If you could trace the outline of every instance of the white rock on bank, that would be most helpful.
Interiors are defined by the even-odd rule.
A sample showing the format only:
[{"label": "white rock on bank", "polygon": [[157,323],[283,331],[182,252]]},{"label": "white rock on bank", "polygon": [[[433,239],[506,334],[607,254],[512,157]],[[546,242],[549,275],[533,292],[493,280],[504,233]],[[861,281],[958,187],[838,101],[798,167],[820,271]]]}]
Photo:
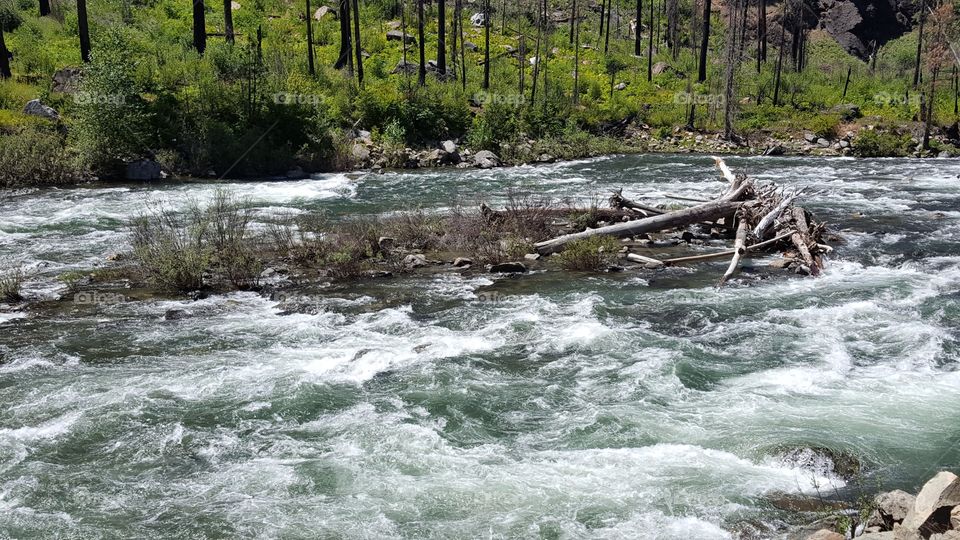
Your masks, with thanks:
[{"label": "white rock on bank", "polygon": [[925,484],[916,498],[915,502],[900,527],[896,528],[894,538],[898,540],[921,540],[921,528],[926,525],[935,512],[944,507],[954,507],[960,505],[960,479],[953,473],[944,471],[939,473],[932,479]]}]

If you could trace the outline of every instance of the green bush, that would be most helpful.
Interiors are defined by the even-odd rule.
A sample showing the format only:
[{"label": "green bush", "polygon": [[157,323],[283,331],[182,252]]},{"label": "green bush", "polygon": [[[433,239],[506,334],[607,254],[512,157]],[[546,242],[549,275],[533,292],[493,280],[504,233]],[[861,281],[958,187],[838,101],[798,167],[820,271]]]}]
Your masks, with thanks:
[{"label": "green bush", "polygon": [[4,271],[0,271],[0,300],[10,303],[20,302],[23,298],[21,294],[23,283],[25,279],[25,274],[21,268],[15,268]]},{"label": "green bush", "polygon": [[852,144],[854,154],[860,157],[896,157],[909,155],[912,141],[910,135],[899,135],[889,131],[871,130],[861,130]]},{"label": "green bush", "polygon": [[560,253],[556,257],[560,265],[567,270],[580,271],[602,271],[609,267],[617,258],[620,247],[620,243],[612,236],[600,235],[572,242]]},{"label": "green bush", "polygon": [[74,158],[66,148],[60,134],[52,127],[36,125],[23,127],[9,135],[0,135],[0,187],[16,187],[36,185],[59,184],[77,181],[84,177]]}]

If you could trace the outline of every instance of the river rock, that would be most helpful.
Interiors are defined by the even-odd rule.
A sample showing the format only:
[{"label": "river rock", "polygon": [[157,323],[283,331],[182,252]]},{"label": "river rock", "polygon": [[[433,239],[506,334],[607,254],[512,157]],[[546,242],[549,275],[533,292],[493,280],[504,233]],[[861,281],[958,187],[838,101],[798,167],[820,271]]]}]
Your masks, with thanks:
[{"label": "river rock", "polygon": [[162,168],[158,162],[148,159],[141,159],[127,164],[126,169],[126,179],[132,181],[153,181],[162,179],[163,175]]},{"label": "river rock", "polygon": [[782,145],[776,144],[775,145],[769,146],[764,150],[763,155],[768,156],[780,156],[785,154],[785,149]]},{"label": "river rock", "polygon": [[525,265],[519,262],[506,262],[497,264],[491,266],[490,271],[492,273],[524,273],[528,271]]},{"label": "river rock", "polygon": [[496,167],[501,164],[500,158],[493,152],[486,150],[482,150],[473,155],[473,162],[475,166],[485,169]]},{"label": "river rock", "polygon": [[812,143],[817,143],[815,142],[819,139],[818,138],[815,134],[811,133],[805,133],[804,138],[807,142]]},{"label": "river rock", "polygon": [[400,30],[391,30],[386,33],[386,37],[387,41],[402,41],[406,45],[416,45],[416,40],[411,34],[406,34]]},{"label": "river rock", "polygon": [[951,509],[960,504],[960,478],[951,472],[943,471],[926,483],[916,498],[913,506],[908,513],[900,527],[896,529],[895,540],[918,540],[922,538],[928,538],[931,534],[944,532],[950,528]]},{"label": "river rock", "polygon": [[846,540],[844,535],[835,532],[827,529],[820,529],[808,537],[807,536],[807,540]]},{"label": "river rock", "polygon": [[950,521],[952,529],[960,530],[960,506],[955,506],[951,512],[950,517]]},{"label": "river rock", "polygon": [[452,263],[454,267],[461,268],[466,268],[470,267],[473,263],[472,259],[467,258],[463,257],[458,257]]},{"label": "river rock", "polygon": [[44,104],[38,99],[28,101],[24,108],[23,113],[27,115],[47,118],[53,120],[59,120],[60,116],[56,110]]},{"label": "river rock", "polygon": [[779,452],[780,458],[785,462],[803,469],[818,473],[832,473],[844,479],[851,479],[861,472],[862,465],[857,457],[841,450],[836,450],[819,446],[804,447],[784,449]]},{"label": "river rock", "polygon": [[831,144],[829,140],[825,138],[819,138],[816,142],[820,147],[827,148],[831,146]]},{"label": "river rock", "polygon": [[876,509],[870,519],[868,524],[873,525],[880,525],[886,530],[892,530],[895,523],[901,523],[906,517],[909,511],[915,505],[915,497],[912,495],[901,490],[896,490],[877,495],[875,499]]},{"label": "river rock", "polygon": [[189,313],[184,310],[180,309],[170,309],[165,312],[164,316],[164,320],[169,321],[181,320],[185,319],[189,317]]},{"label": "river rock", "polygon": [[456,153],[458,149],[457,145],[451,140],[445,140],[441,145],[443,150],[451,154]]},{"label": "river rock", "polygon": [[79,88],[80,81],[82,74],[81,69],[77,67],[67,67],[57,71],[53,76],[53,83],[51,89],[52,92],[71,94],[75,93]]},{"label": "river rock", "polygon": [[365,145],[359,144],[354,144],[351,151],[352,156],[355,161],[361,164],[364,164],[369,161],[371,154],[369,149]]},{"label": "river rock", "polygon": [[423,267],[427,265],[427,260],[425,255],[421,254],[412,254],[406,256],[403,261],[404,267],[410,269]]}]

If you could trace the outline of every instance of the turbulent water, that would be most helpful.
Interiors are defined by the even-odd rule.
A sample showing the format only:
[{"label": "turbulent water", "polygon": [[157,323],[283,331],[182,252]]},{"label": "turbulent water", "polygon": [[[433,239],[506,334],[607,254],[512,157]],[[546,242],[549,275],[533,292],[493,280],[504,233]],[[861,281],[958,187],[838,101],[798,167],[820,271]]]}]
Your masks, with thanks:
[{"label": "turbulent water", "polygon": [[[822,463],[783,458],[785,448],[828,447],[861,456],[869,486],[915,488],[936,471],[960,463],[960,377],[957,340],[960,323],[960,163],[951,160],[731,159],[729,164],[759,179],[811,189],[805,205],[843,237],[821,278],[769,274],[756,259],[727,288],[713,288],[725,261],[688,268],[593,275],[542,273],[516,278],[479,274],[397,278],[316,290],[313,314],[283,314],[277,303],[253,293],[238,293],[191,302],[161,300],[0,312],[0,537],[537,538],[733,538],[749,527],[775,537],[792,517],[770,504],[775,494],[849,493],[852,487]],[[386,213],[418,206],[428,211],[483,199],[501,203],[510,191],[590,201],[620,186],[632,197],[667,203],[666,193],[709,196],[723,188],[709,158],[632,156],[502,170],[330,175],[299,181],[229,183],[228,188],[254,201],[262,215],[323,210],[333,215]],[[16,192],[0,199],[0,261],[6,266],[23,265],[31,274],[26,293],[35,300],[66,294],[56,274],[105,265],[105,256],[126,247],[125,221],[151,203],[179,207],[212,197],[217,185],[181,183],[156,186],[103,186]],[[185,320],[163,321],[163,314],[174,307],[191,313]]]}]

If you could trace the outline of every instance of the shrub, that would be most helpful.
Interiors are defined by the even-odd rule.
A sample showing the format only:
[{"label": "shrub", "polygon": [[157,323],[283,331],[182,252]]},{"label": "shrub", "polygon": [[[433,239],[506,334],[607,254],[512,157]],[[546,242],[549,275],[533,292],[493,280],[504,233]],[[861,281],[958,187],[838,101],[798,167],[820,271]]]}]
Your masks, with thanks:
[{"label": "shrub", "polygon": [[840,120],[839,115],[829,114],[816,114],[808,123],[810,131],[819,137],[830,140],[834,139],[838,135]]},{"label": "shrub", "polygon": [[154,208],[135,219],[132,225],[133,241],[133,254],[145,275],[158,286],[181,291],[191,291],[204,288],[204,274],[209,267],[211,255],[203,240],[206,223],[196,221],[196,213],[189,219],[179,215],[168,209]]},{"label": "shrub", "polygon": [[558,261],[564,269],[578,271],[601,271],[607,268],[616,260],[620,245],[615,238],[605,235],[601,235],[571,242],[557,257]]},{"label": "shrub", "polygon": [[18,267],[6,271],[0,272],[0,300],[10,303],[20,302],[23,298],[21,294],[22,290],[22,286],[25,279],[25,275],[22,269]]},{"label": "shrub", "polygon": [[64,183],[75,181],[83,176],[73,156],[67,151],[59,134],[52,129],[41,126],[26,126],[8,135],[0,135],[0,187],[11,187]]},{"label": "shrub", "polygon": [[911,139],[909,135],[898,135],[892,132],[873,130],[861,130],[854,140],[852,145],[855,155],[862,157],[895,157],[908,155],[910,151]]}]

